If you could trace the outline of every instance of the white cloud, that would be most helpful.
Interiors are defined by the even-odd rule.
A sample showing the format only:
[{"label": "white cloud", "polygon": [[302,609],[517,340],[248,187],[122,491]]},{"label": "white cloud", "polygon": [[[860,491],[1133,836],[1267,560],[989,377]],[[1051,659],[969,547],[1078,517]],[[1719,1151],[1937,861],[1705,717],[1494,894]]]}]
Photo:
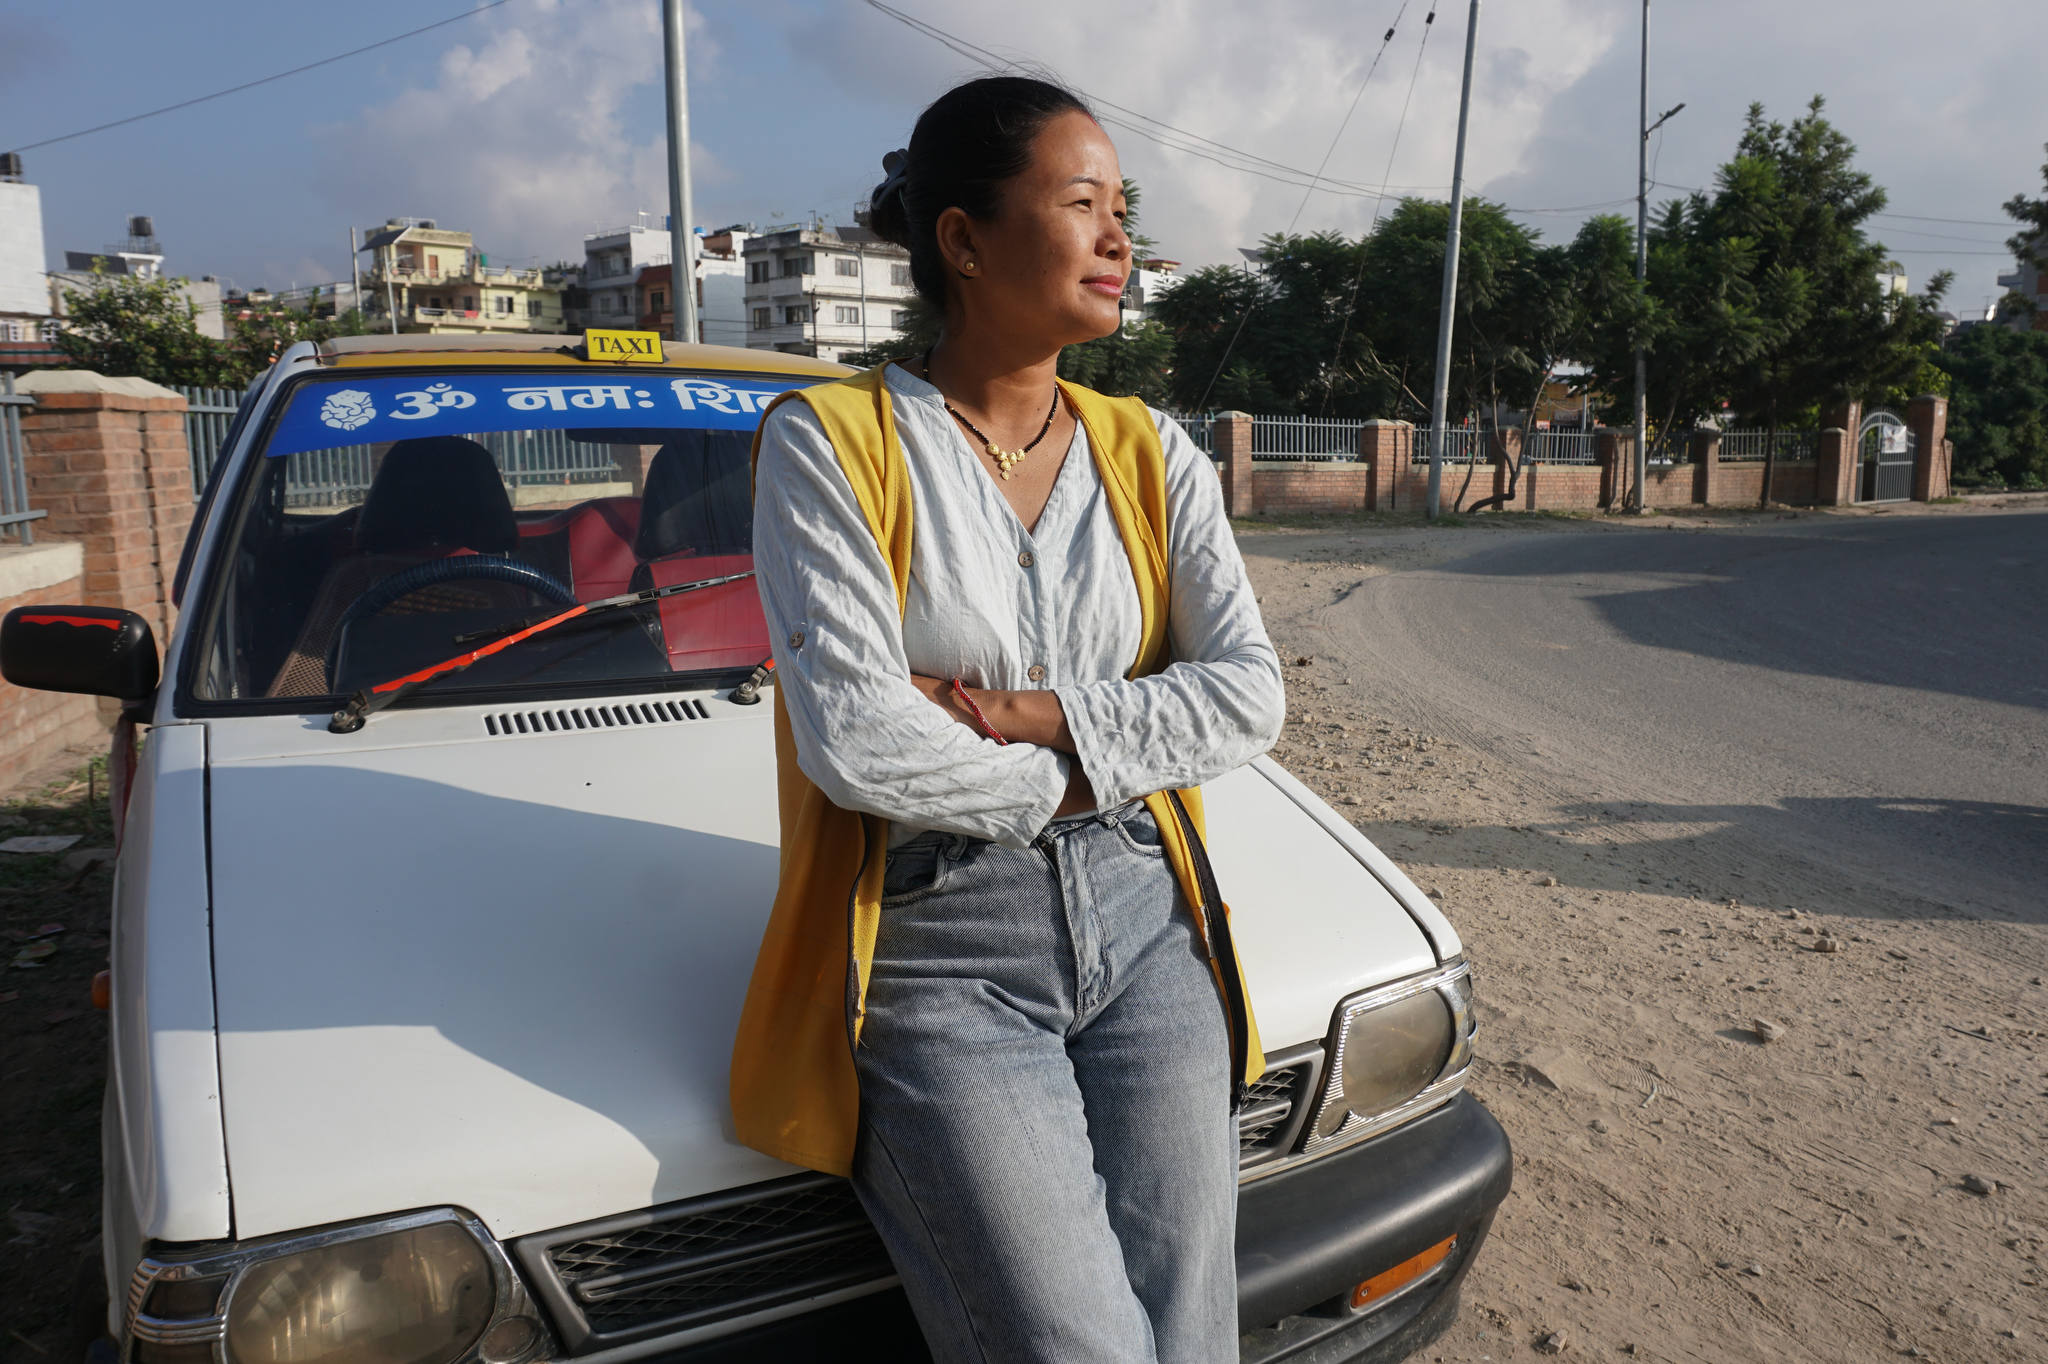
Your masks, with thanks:
[{"label": "white cloud", "polygon": [[[483,32],[444,51],[431,82],[363,110],[352,122],[324,129],[323,140],[336,169],[330,192],[359,223],[394,214],[427,216],[477,232],[478,248],[505,262],[574,256],[584,234],[631,219],[636,210],[664,210],[667,180],[664,131],[659,121],[630,116],[659,82],[662,52],[659,7],[644,0],[600,0],[572,5],[540,0],[487,14],[476,22]],[[693,65],[717,58],[693,10],[689,15]],[[728,172],[698,148],[697,180],[716,182]]]},{"label": "white cloud", "polygon": [[[1059,76],[1081,89],[1207,138],[1308,171],[1320,163],[1396,12],[1392,0],[1363,15],[1354,0],[1304,0],[1289,7],[1227,5],[1208,0],[1165,0],[1134,19],[1085,0],[1055,0],[1024,8],[999,0],[961,0],[944,8],[905,0],[917,16],[1015,60],[1043,62],[1056,55]],[[1329,159],[1328,176],[1358,184],[1448,190],[1466,15],[1464,6],[1447,3],[1433,24],[1418,72],[1426,6],[1412,3]],[[1146,227],[1166,251],[1194,263],[1236,258],[1232,248],[1286,228],[1300,211],[1297,230],[1362,230],[1372,215],[1373,199],[1318,192],[1303,205],[1304,189],[1244,174],[1113,126],[1124,169],[1144,187]],[[1535,134],[1542,106],[1587,71],[1616,38],[1576,0],[1529,0],[1490,11],[1484,20],[1467,174],[1474,183],[1514,162]],[[849,78],[861,95],[886,99],[908,87],[936,94],[953,80],[979,73],[967,60],[862,6],[852,7],[792,39],[799,51]],[[1416,85],[1405,123],[1401,113],[1413,73]],[[1398,158],[1387,170],[1399,125]]]}]

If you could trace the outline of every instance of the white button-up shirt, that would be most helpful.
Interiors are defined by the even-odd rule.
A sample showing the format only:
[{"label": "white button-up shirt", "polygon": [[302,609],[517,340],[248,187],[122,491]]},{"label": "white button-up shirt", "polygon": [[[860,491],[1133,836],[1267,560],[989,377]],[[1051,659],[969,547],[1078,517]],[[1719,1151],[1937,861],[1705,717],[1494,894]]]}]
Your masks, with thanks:
[{"label": "white button-up shirt", "polygon": [[1156,411],[1168,472],[1169,666],[1151,677],[1125,680],[1140,643],[1141,615],[1134,578],[1084,431],[1079,428],[1036,527],[1027,532],[931,385],[892,364],[885,376],[909,476],[913,533],[911,577],[901,618],[891,572],[819,422],[801,401],[779,405],[763,425],[755,488],[753,562],[801,770],[836,804],[892,820],[891,845],[928,829],[1024,847],[1043,829],[1065,794],[1070,758],[1052,749],[1019,743],[1003,746],[965,726],[910,686],[912,672],[1004,691],[1049,688],[1058,694],[1084,771],[1102,809],[1154,792],[1210,781],[1269,749],[1285,717],[1282,678],[1224,511],[1215,468],[1173,421]]}]

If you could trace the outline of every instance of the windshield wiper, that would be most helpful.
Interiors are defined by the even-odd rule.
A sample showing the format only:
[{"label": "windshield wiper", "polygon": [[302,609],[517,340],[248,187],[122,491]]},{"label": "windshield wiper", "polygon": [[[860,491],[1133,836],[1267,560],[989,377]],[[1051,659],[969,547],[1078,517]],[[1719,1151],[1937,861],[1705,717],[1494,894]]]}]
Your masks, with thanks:
[{"label": "windshield wiper", "polygon": [[[458,654],[420,670],[356,691],[345,706],[331,717],[327,728],[333,733],[351,733],[363,728],[368,716],[393,704],[434,679],[462,671],[477,662],[569,622],[642,605],[670,596],[754,577],[754,569],[738,573],[648,589],[576,605],[552,614],[531,617],[503,628],[512,631],[482,647]],[[493,632],[481,631],[454,637],[459,644]]]}]

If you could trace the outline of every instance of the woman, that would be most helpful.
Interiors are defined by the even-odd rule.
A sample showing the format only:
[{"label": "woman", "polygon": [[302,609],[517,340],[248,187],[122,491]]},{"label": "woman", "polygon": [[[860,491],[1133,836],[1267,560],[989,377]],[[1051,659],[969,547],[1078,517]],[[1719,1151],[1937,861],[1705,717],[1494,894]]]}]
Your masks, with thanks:
[{"label": "woman", "polygon": [[1114,332],[1131,254],[1115,148],[1078,99],[1052,84],[1007,76],[963,84],[927,109],[871,200],[873,229],[909,249],[914,285],[945,314],[940,341],[922,358],[793,395],[765,417],[756,447],[755,567],[776,654],[783,877],[734,1048],[733,1105],[740,1139],[782,1158],[849,1176],[892,1256],[934,1355],[944,1361],[1235,1361],[1235,1093],[1263,1065],[1218,903],[1202,891],[1193,786],[1238,767],[1274,742],[1284,713],[1280,674],[1226,521],[1214,469],[1173,422],[1137,404],[1055,382],[1060,348]]}]

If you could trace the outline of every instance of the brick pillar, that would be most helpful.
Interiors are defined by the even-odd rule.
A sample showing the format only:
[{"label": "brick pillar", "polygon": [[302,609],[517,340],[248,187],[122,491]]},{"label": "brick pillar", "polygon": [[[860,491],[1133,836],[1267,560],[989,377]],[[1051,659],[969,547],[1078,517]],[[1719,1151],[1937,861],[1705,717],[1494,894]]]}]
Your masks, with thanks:
[{"label": "brick pillar", "polygon": [[184,427],[185,399],[167,388],[137,378],[113,378],[88,371],[38,371],[23,377],[18,389],[36,397],[36,407],[22,414],[30,504],[49,511],[37,530],[77,542],[83,551],[83,603],[126,608],[144,617],[162,646],[175,620],[170,584],[195,506]]},{"label": "brick pillar", "polygon": [[1907,422],[1915,441],[1915,460],[1911,496],[1913,500],[1925,501],[1949,495],[1948,462],[1945,456],[1947,399],[1931,394],[1917,397],[1908,405]]},{"label": "brick pillar", "polygon": [[1595,437],[1596,459],[1601,469],[1600,505],[1605,508],[1619,507],[1621,493],[1625,480],[1625,462],[1629,457],[1633,442],[1631,435],[1612,428],[1596,428]]},{"label": "brick pillar", "polygon": [[1849,433],[1852,445],[1860,428],[1864,413],[1861,400],[1849,399],[1824,407],[1820,413],[1820,428],[1839,427]]},{"label": "brick pillar", "polygon": [[1855,501],[1854,481],[1859,469],[1854,435],[1850,429],[1831,426],[1820,431],[1817,449],[1815,504],[1824,506],[1847,505]]},{"label": "brick pillar", "polygon": [[1693,430],[1690,437],[1690,457],[1693,464],[1693,479],[1692,502],[1704,506],[1712,505],[1713,485],[1718,467],[1718,456],[1721,434],[1717,428],[1704,427]]},{"label": "brick pillar", "polygon": [[1414,427],[1406,422],[1374,419],[1365,423],[1360,432],[1360,460],[1367,465],[1368,479],[1365,506],[1367,510],[1387,511],[1395,507],[1397,482],[1412,458]]},{"label": "brick pillar", "polygon": [[1228,411],[1216,415],[1213,427],[1213,448],[1219,462],[1227,514],[1233,517],[1244,517],[1254,514],[1252,487],[1252,454],[1253,420],[1249,414],[1237,411]]}]

